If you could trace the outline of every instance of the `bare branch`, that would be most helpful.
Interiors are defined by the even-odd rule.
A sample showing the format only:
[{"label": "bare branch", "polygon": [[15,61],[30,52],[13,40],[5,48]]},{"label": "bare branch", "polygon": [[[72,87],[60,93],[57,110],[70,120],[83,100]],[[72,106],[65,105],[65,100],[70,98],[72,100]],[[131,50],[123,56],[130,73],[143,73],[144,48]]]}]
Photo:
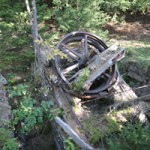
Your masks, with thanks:
[{"label": "bare branch", "polygon": [[37,22],[37,15],[36,4],[36,0],[32,0],[32,4],[33,16],[33,27],[34,35],[33,33],[34,37],[34,43],[37,39],[38,41],[38,35]]},{"label": "bare branch", "polygon": [[29,20],[32,27],[32,18],[33,20],[31,13],[31,9],[30,8],[29,1],[27,0],[25,0],[26,7],[28,15]]}]

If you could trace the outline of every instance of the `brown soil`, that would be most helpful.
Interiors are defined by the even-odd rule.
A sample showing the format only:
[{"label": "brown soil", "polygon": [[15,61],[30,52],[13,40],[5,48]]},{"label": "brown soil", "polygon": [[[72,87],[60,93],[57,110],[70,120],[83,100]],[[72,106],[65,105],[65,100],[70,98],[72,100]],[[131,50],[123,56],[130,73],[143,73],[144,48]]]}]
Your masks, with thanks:
[{"label": "brown soil", "polygon": [[137,14],[133,16],[129,15],[128,14],[124,23],[120,23],[110,22],[107,24],[106,28],[109,32],[110,33],[109,36],[111,38],[118,38],[118,37],[125,40],[141,40],[145,39],[146,40],[150,39],[150,12],[146,14]]}]

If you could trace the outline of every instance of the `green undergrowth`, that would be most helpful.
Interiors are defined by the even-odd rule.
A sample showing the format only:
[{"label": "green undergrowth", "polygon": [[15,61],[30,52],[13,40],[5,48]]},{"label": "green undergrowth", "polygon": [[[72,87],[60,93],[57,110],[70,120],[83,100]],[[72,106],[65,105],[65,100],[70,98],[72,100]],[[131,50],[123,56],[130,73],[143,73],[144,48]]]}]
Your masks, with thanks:
[{"label": "green undergrowth", "polygon": [[150,145],[150,128],[149,123],[145,125],[138,121],[138,118],[137,121],[133,120],[134,109],[131,107],[128,108],[123,108],[119,110],[113,111],[113,112],[102,117],[98,117],[100,116],[95,114],[96,115],[91,114],[88,119],[83,121],[84,127],[85,127],[89,137],[91,143],[95,145],[96,147],[103,148],[101,147],[111,150],[124,150],[129,149],[133,150],[135,149],[140,150],[145,144],[144,150],[148,150]]},{"label": "green undergrowth", "polygon": [[[44,126],[45,126],[46,122],[51,121],[54,117],[60,113],[59,109],[54,109],[54,102],[51,100],[47,100],[49,101],[43,99],[42,94],[43,90],[41,89],[35,88],[33,84],[29,82],[19,84],[11,86],[12,82],[11,83],[8,79],[10,86],[7,87],[8,92],[11,106],[12,106],[12,110],[13,116],[12,124],[15,130],[22,133],[27,134],[28,134],[34,130],[39,131],[43,130]],[[18,127],[19,125],[19,129]]]},{"label": "green undergrowth", "polygon": [[137,48],[127,48],[126,54],[126,58],[123,60],[126,62],[134,62],[138,64],[139,66],[147,68],[150,67],[150,47],[141,47]]},{"label": "green undergrowth", "polygon": [[[119,132],[122,127],[123,127],[122,122],[118,120],[116,116],[117,116],[118,112],[114,112],[114,113],[108,116],[100,118],[99,117],[98,119],[99,115],[90,114],[88,118],[88,119],[85,120],[83,124],[84,124],[85,127],[88,132],[89,138],[92,144],[93,143],[94,145],[98,145],[98,144],[101,140],[106,138],[110,135],[115,132]],[[126,112],[125,109],[124,112]]]},{"label": "green undergrowth", "polygon": [[33,78],[32,80],[31,77],[30,77],[23,82],[18,84],[14,79],[19,75],[13,73],[9,74],[8,74],[7,78],[8,84],[6,88],[8,95],[9,103],[12,109],[12,113],[13,117],[11,121],[8,125],[10,130],[6,129],[0,128],[0,133],[3,132],[0,136],[0,149],[5,150],[17,150],[19,146],[18,142],[16,141],[17,137],[15,138],[8,137],[8,133],[10,136],[10,133],[14,131],[17,135],[21,134],[25,136],[30,136],[36,138],[36,136],[41,136],[39,135],[45,136],[49,134],[51,134],[51,130],[50,121],[56,116],[61,114],[63,112],[59,109],[55,107],[54,103],[52,98],[49,98],[43,97],[43,92],[47,93],[49,90],[46,88],[41,88],[43,89],[34,86]]},{"label": "green undergrowth", "polygon": [[1,126],[0,131],[0,149],[3,150],[17,150],[18,148],[18,144],[15,137],[14,139],[11,134],[12,134],[11,131],[5,128],[2,128]]},{"label": "green undergrowth", "polygon": [[135,150],[139,150],[143,149],[144,150],[148,150],[150,146],[150,139],[149,128],[148,126],[144,126],[140,123],[133,124],[129,123],[124,126],[123,127],[120,131],[121,132],[111,134],[109,137],[109,138],[106,139],[108,148],[110,150],[128,150],[126,149]]},{"label": "green undergrowth", "polygon": [[0,62],[0,70],[5,70],[20,71],[24,71],[28,70],[31,64],[34,60],[34,54],[33,50],[27,48],[26,50],[22,50],[17,52],[13,51],[6,51],[0,50],[0,57],[1,55]]},{"label": "green undergrowth", "polygon": [[71,138],[69,138],[64,141],[64,142],[66,145],[66,150],[75,150],[75,146],[74,143],[73,143]]},{"label": "green undergrowth", "polygon": [[[120,72],[126,76],[123,76],[129,80],[130,82],[130,78],[127,76],[125,75],[129,72],[127,71],[131,71],[139,75],[143,78],[144,75],[146,79],[147,78],[150,77],[150,46],[149,42],[145,39],[144,39],[140,41],[121,41],[121,46],[126,48],[126,53],[125,58],[122,59],[118,64]],[[139,81],[134,81],[137,82]]]}]

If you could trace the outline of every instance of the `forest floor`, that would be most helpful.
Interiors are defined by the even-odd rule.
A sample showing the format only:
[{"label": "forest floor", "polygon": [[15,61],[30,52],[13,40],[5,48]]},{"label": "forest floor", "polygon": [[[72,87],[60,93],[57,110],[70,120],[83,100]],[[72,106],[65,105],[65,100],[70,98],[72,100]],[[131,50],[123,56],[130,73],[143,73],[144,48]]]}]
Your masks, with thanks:
[{"label": "forest floor", "polygon": [[[106,28],[109,32],[109,40],[108,42],[110,45],[116,42],[119,43],[120,46],[125,48],[126,50],[126,55],[124,59],[119,64],[119,68],[123,76],[128,83],[129,84],[134,87],[140,86],[146,84],[150,84],[150,18],[150,13],[146,14],[143,15],[139,14],[138,13],[135,17],[129,15],[124,22],[118,23],[111,22],[107,24]],[[150,93],[150,88],[147,89],[149,90],[142,91],[142,94],[146,94]],[[132,83],[130,79],[132,78],[136,80]]]},{"label": "forest floor", "polygon": [[129,41],[134,40],[138,41],[149,40],[150,38],[150,23],[149,16],[150,18],[150,13],[142,15],[143,14],[138,14],[135,16],[130,16],[130,15],[126,17],[125,21],[124,21],[120,23],[115,23],[111,22],[107,24],[106,28],[108,29],[110,34],[109,35],[112,39],[112,37],[119,40],[119,39]]}]

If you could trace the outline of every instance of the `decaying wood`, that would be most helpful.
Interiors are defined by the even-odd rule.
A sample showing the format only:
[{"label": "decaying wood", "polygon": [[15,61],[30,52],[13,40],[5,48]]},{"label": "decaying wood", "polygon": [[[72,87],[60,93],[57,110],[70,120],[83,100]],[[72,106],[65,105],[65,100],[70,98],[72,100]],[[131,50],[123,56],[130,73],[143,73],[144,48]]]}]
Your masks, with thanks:
[{"label": "decaying wood", "polygon": [[[8,103],[8,99],[7,98],[1,102],[0,103],[0,127],[4,127],[6,124],[10,122],[12,116],[11,115],[11,108]],[[1,94],[0,96],[0,101],[1,99]]]},{"label": "decaying wood", "polygon": [[3,110],[7,109],[11,109],[11,106],[10,108],[9,104],[4,103],[0,102],[0,108]]},{"label": "decaying wood", "polygon": [[44,55],[42,50],[46,50],[46,52],[48,51],[49,48],[46,48],[49,46],[45,45],[45,47],[38,43],[40,39],[42,41],[43,41],[39,34],[38,33],[37,17],[36,0],[32,0],[32,15],[31,13],[30,4],[29,6],[29,1],[27,0],[25,0],[26,7],[30,23],[32,30],[31,29],[32,33],[33,41],[35,57],[35,63],[34,74],[39,75],[41,79],[41,84],[42,86],[46,86],[46,85],[45,81],[46,82],[44,70],[45,70],[45,65],[47,61],[45,58],[47,58],[47,53],[46,54],[45,51],[44,52]]},{"label": "decaying wood", "polygon": [[139,97],[132,102],[136,101],[134,102],[139,101],[146,101],[144,102],[150,101],[150,94],[146,95]]},{"label": "decaying wood", "polygon": [[58,125],[59,123],[59,127],[60,125],[66,133],[73,139],[73,141],[83,149],[86,150],[93,150],[95,149],[88,144],[83,141],[78,135],[71,127],[72,126],[70,126],[66,123],[59,117],[56,117],[55,120]]},{"label": "decaying wood", "polygon": [[113,95],[112,96],[115,102],[120,102],[133,100],[137,98],[137,96],[130,86],[125,82],[119,73],[119,70],[118,73],[118,77],[117,81],[118,80],[115,84],[116,85],[113,85],[111,90],[108,92]]},{"label": "decaying wood", "polygon": [[[53,89],[55,100],[57,102],[58,106],[64,110],[63,116],[63,120],[58,117],[58,119],[56,116],[55,121],[62,129],[63,127],[64,133],[64,135],[62,131],[61,133],[63,137],[66,137],[66,133],[72,138],[75,143],[83,149],[94,149],[89,143],[88,145],[88,141],[85,135],[82,134],[85,132],[81,133],[78,130],[77,132],[77,128],[80,128],[79,124],[76,121],[76,120],[71,113],[70,109],[69,109],[68,105],[65,100],[64,96],[66,96],[66,94],[61,92],[59,89],[60,87],[55,85],[54,84]],[[115,87],[120,87],[118,88],[122,91],[129,89],[131,89],[124,81],[123,83],[123,79],[119,78],[119,81],[121,82],[117,82],[117,84],[112,88],[115,90],[119,90]],[[56,71],[53,67],[52,69],[54,71],[50,72],[53,74],[47,76],[52,76],[54,73],[56,76]],[[93,66],[95,62],[99,66],[99,62],[96,62],[97,60],[99,61],[99,58],[93,61]],[[134,98],[137,96],[132,93],[134,96],[131,97]],[[43,54],[41,55],[44,55],[44,50],[43,52],[42,50]],[[73,96],[69,96],[72,98],[73,100]],[[125,95],[126,99],[128,99],[127,95],[126,97]],[[107,62],[105,59],[104,62]],[[124,84],[124,88],[122,88],[123,86]],[[43,60],[42,63],[44,62]],[[71,104],[70,106],[72,107]],[[123,84],[120,84],[121,83]]]},{"label": "decaying wood", "polygon": [[[64,116],[66,123],[61,119],[58,117],[55,118],[55,122],[62,128],[65,130],[64,135],[60,135],[63,136],[67,133],[74,141],[76,143],[83,149],[85,149],[89,150],[93,149],[90,145],[85,142],[87,140],[82,140],[85,139],[81,136],[82,132],[81,134],[77,134],[75,130],[73,130],[78,127],[79,128],[78,124],[76,123],[74,118],[73,120],[71,114],[68,113],[69,109],[64,100],[64,98],[58,87],[54,86],[53,88],[54,92],[54,96],[58,103],[59,108],[62,108],[64,111]],[[27,9],[30,22],[31,24],[32,22],[32,32],[34,43],[34,50],[35,54],[36,66],[37,67],[42,80],[41,81],[42,84],[47,82],[47,78],[46,78],[44,73],[45,66],[44,66],[46,61],[42,59],[48,58],[47,57],[47,49],[49,50],[48,46],[41,46],[38,42],[39,37],[38,33],[37,24],[37,19],[36,4],[35,0],[32,0],[32,9],[33,15],[31,15],[30,10],[29,4],[28,0],[24,1],[26,2]],[[55,143],[59,143],[59,141],[61,139],[57,139],[58,141]],[[60,147],[63,149],[64,149],[64,147]],[[75,128],[73,129],[72,127],[74,127]],[[63,142],[65,141],[60,141]],[[62,132],[61,134],[63,134]],[[46,51],[43,51],[44,50]]]},{"label": "decaying wood", "polygon": [[[78,132],[78,136],[80,136],[80,137],[84,142],[88,142],[85,131],[84,131],[83,127],[77,117],[71,105],[66,93],[63,92],[63,88],[62,90],[60,87],[53,85],[53,86],[55,101],[58,104],[59,108],[60,108],[64,110],[63,117],[63,118],[68,125],[72,127],[72,129],[76,132]],[[81,134],[80,132],[79,134],[78,129],[82,130]],[[73,96],[70,95],[69,97],[72,99],[73,99]]]},{"label": "decaying wood", "polygon": [[[101,53],[98,54],[100,55],[96,55],[94,61],[90,63],[87,67],[90,71],[90,76],[89,74],[88,80],[86,80],[83,86],[84,91],[85,90],[89,90],[90,86],[92,85],[93,81],[103,73],[117,61],[118,61],[124,57],[125,49],[118,49],[120,48],[116,45],[114,45],[108,48],[108,49]],[[78,81],[78,77],[76,80]]]},{"label": "decaying wood", "polygon": [[122,107],[123,106],[131,106],[136,104],[141,101],[149,102],[150,100],[150,94],[146,95],[139,97],[136,98],[131,100],[132,101],[124,101],[110,106],[110,109],[117,109]]}]

